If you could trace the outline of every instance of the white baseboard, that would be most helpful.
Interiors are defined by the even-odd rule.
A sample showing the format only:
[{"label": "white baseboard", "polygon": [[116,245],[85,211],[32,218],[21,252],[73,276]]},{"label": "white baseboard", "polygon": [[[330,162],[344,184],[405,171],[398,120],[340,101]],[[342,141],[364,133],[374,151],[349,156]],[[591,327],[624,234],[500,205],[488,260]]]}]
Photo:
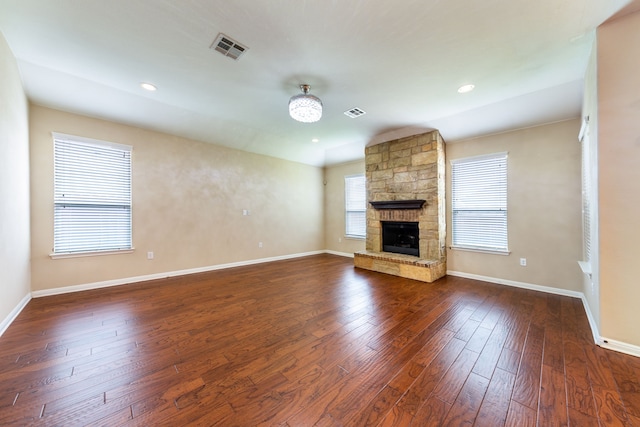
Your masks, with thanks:
[{"label": "white baseboard", "polygon": [[607,338],[601,336],[598,345],[604,348],[615,351],[638,357],[640,357],[640,346],[637,346]]},{"label": "white baseboard", "polygon": [[325,250],[324,252],[328,254],[352,258],[354,258],[354,254],[352,253],[347,253],[329,250]]},{"label": "white baseboard", "polygon": [[455,276],[505,285],[553,294],[578,298],[583,298],[582,292],[574,291],[551,287],[532,284],[528,283],[509,280],[473,274],[454,271],[447,271],[447,275]]},{"label": "white baseboard", "polygon": [[599,329],[595,318],[592,313],[589,305],[585,295],[583,293],[581,297],[584,309],[586,313],[589,324],[590,325],[593,337],[595,343],[599,345],[601,344],[602,339],[599,333]]},{"label": "white baseboard", "polygon": [[[0,324],[0,337],[31,299],[41,297],[128,284],[145,281],[210,271],[297,258],[325,253],[340,256],[353,258],[355,254],[328,250],[321,250],[295,254],[244,261],[168,272],[97,282],[31,292],[31,295],[26,295],[12,311]],[[455,271],[447,271],[448,275],[533,290],[548,293],[578,298],[582,300],[592,332],[595,343],[604,348],[635,356],[640,358],[640,347],[600,336],[597,325],[584,295],[580,292],[491,277]]]},{"label": "white baseboard", "polygon": [[640,357],[640,347],[630,344],[610,339],[600,336],[596,321],[591,311],[585,296],[582,292],[574,291],[520,282],[454,271],[447,271],[448,275],[478,280],[504,285],[511,286],[570,297],[580,298],[583,304],[591,330],[595,344],[608,349],[638,357]]},{"label": "white baseboard", "polygon": [[8,315],[0,324],[0,336],[2,336],[6,330],[17,317],[32,298],[31,294],[27,294],[18,304]]},{"label": "white baseboard", "polygon": [[640,357],[640,346],[634,345],[608,338],[601,336],[596,322],[586,298],[583,293],[582,297],[583,305],[590,325],[592,330],[594,340],[596,344],[603,348],[623,353],[637,357]]},{"label": "white baseboard", "polygon": [[314,251],[308,252],[281,256],[257,259],[224,264],[181,270],[117,279],[63,287],[36,291],[34,291],[30,294],[35,298],[76,292],[134,283],[178,276],[237,267],[296,258],[325,253],[325,251]]}]

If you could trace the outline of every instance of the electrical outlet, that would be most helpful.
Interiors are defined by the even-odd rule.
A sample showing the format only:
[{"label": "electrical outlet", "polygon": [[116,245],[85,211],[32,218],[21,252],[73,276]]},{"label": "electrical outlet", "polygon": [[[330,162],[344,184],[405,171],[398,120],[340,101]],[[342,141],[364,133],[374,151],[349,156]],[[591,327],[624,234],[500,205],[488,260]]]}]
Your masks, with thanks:
[{"label": "electrical outlet", "polygon": [[527,259],[525,258],[520,258],[520,266],[527,266]]},{"label": "electrical outlet", "polygon": [[150,260],[154,259],[154,252],[150,251],[148,252],[147,253],[147,259]]},{"label": "electrical outlet", "polygon": [[338,238],[338,243],[341,243],[342,242],[342,238]]},{"label": "electrical outlet", "polygon": [[263,247],[263,243],[261,242],[259,242],[258,245],[259,248],[262,248]]}]

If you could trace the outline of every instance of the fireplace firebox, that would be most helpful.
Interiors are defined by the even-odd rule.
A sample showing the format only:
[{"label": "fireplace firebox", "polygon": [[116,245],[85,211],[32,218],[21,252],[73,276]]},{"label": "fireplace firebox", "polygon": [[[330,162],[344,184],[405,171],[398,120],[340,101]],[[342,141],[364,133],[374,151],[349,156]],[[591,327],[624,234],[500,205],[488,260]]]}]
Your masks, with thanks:
[{"label": "fireplace firebox", "polygon": [[382,221],[382,251],[387,252],[410,255],[416,256],[420,257],[419,244],[419,229],[418,222],[404,222]]}]

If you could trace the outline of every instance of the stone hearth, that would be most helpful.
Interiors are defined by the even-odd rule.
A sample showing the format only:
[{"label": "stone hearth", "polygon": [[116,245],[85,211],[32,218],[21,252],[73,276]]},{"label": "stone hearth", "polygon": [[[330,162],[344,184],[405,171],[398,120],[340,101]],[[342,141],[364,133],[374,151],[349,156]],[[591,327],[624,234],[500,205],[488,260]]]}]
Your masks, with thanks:
[{"label": "stone hearth", "polygon": [[[365,153],[367,196],[368,202],[386,202],[403,201],[396,206],[392,203],[373,203],[381,209],[376,208],[370,203],[367,207],[367,222],[366,251],[355,253],[354,263],[357,267],[427,282],[432,282],[446,274],[446,255],[445,246],[446,230],[445,207],[445,166],[444,143],[438,131],[427,133],[387,142],[366,148]],[[419,256],[406,255],[383,252],[382,248],[381,221],[418,222],[419,228]],[[417,204],[409,201],[425,201],[423,205]]]}]

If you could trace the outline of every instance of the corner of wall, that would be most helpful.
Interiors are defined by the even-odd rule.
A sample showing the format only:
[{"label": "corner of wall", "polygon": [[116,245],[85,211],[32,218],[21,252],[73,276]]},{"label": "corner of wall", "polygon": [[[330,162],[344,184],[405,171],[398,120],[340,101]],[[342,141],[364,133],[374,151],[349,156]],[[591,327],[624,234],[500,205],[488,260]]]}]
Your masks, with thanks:
[{"label": "corner of wall", "polygon": [[31,256],[30,247],[30,185],[28,103],[22,84],[17,62],[2,34],[0,33],[0,95],[0,188],[0,199],[12,201],[0,209],[0,222],[6,226],[0,228],[0,303],[0,319],[4,319],[0,324],[0,331],[4,332],[9,323],[15,318],[30,299],[30,288],[31,284],[30,265]]}]

